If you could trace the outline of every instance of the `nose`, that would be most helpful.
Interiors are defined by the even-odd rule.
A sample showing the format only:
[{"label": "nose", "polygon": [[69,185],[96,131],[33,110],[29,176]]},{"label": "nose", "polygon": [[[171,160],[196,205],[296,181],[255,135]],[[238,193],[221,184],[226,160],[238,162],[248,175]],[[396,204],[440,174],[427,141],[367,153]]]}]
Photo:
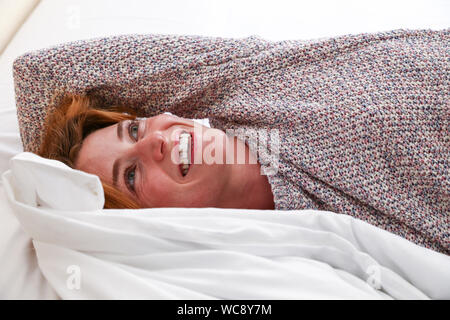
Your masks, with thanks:
[{"label": "nose", "polygon": [[138,152],[142,158],[150,158],[158,162],[163,160],[165,156],[167,149],[168,142],[166,137],[164,136],[163,132],[157,130],[150,132],[147,136],[140,140],[139,140],[137,144]]}]

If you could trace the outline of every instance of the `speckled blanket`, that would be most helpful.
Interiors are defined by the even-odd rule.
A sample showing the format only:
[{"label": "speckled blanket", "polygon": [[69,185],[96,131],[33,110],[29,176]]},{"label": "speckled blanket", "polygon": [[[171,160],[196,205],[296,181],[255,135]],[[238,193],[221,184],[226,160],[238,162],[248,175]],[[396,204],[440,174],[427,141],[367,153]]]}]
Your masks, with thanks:
[{"label": "speckled blanket", "polygon": [[[141,116],[150,116],[167,111],[186,118],[210,118],[211,126],[223,129],[278,129],[280,137],[278,171],[268,177],[274,196],[276,209],[285,210],[312,208],[350,215],[406,238],[420,245],[448,254],[450,250],[449,219],[450,206],[449,65],[450,59],[449,48],[450,38],[448,29],[439,31],[421,30],[398,30],[380,33],[351,35],[312,41],[266,41],[258,37],[231,39],[194,36],[128,35],[74,42],[26,54],[14,60],[14,73],[18,117],[25,150],[36,151],[39,145],[44,116],[55,107],[63,91],[81,93],[94,90],[111,103],[125,103],[135,108]],[[257,153],[261,165],[270,162],[270,153]]]}]

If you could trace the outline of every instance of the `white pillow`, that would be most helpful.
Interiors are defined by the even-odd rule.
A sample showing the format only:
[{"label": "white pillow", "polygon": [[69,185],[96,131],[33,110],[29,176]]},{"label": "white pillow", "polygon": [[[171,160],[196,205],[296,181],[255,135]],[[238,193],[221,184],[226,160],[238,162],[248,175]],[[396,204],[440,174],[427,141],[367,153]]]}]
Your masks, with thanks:
[{"label": "white pillow", "polygon": [[12,190],[17,201],[35,207],[40,207],[65,210],[70,208],[71,210],[82,211],[102,209],[104,205],[104,195],[100,180],[97,176],[73,169],[59,161],[43,158],[35,154],[27,152],[23,152],[12,158],[10,162],[13,175],[10,170],[3,175],[8,179],[14,179],[14,183],[10,186],[20,186]]}]

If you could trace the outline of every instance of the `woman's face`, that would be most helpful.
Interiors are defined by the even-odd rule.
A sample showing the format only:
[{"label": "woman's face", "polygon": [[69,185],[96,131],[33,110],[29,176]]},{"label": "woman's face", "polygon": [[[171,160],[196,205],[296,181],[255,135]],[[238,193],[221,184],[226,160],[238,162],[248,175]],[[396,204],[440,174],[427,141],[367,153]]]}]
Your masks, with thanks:
[{"label": "woman's face", "polygon": [[[104,181],[115,186],[130,196],[143,207],[216,207],[223,199],[229,190],[233,166],[224,165],[226,156],[227,140],[232,140],[223,131],[206,127],[193,121],[166,114],[162,114],[151,118],[123,121],[119,123],[96,131],[86,137],[80,150],[75,165],[77,169],[97,175]],[[179,136],[182,131],[192,132],[194,164],[190,165],[188,173],[183,177],[179,162]],[[212,159],[204,159],[205,155],[212,155],[220,163],[210,164]]]}]

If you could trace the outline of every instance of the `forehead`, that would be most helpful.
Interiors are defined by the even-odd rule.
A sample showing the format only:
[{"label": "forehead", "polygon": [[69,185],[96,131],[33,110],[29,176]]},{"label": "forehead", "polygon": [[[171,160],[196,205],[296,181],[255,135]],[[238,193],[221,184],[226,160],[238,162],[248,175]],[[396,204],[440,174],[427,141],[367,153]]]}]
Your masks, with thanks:
[{"label": "forehead", "polygon": [[119,140],[117,136],[117,124],[116,124],[95,131],[87,136],[83,142],[77,157],[75,164],[76,169],[80,170],[100,176],[104,180],[109,183],[112,183],[112,176],[111,172],[114,161],[120,152],[120,147]]}]

